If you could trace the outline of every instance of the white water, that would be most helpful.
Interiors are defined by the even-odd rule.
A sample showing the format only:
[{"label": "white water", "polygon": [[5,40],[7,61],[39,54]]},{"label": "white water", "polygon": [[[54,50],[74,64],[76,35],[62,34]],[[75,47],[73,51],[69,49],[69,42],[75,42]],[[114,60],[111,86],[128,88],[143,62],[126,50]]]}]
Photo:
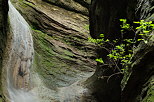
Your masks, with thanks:
[{"label": "white water", "polygon": [[36,99],[36,98],[32,92],[30,92],[30,67],[32,66],[34,51],[33,46],[33,42],[31,32],[28,24],[25,20],[9,1],[9,13],[10,27],[10,31],[12,35],[11,48],[10,47],[9,59],[6,64],[7,64],[7,81],[8,87],[7,87],[9,95],[10,101],[13,102],[38,102]]}]

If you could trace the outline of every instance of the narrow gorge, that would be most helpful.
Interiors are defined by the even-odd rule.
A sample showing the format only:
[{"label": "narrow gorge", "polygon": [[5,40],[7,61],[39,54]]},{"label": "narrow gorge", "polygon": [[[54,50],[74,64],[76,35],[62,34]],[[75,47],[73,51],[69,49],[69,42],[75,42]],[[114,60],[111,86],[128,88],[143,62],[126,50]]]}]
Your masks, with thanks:
[{"label": "narrow gorge", "polygon": [[[3,72],[8,74],[1,74],[5,78],[2,80],[8,79],[7,83],[2,84],[7,89],[3,89],[4,95],[7,101],[16,102],[53,102],[78,101],[85,100],[81,97],[88,91],[81,83],[87,78],[92,75],[95,69],[96,62],[94,60],[96,55],[95,50],[95,44],[88,42],[88,30],[84,28],[88,25],[88,17],[86,16],[88,13],[87,8],[81,7],[85,11],[79,11],[79,13],[68,11],[63,8],[52,5],[42,1],[31,1],[33,2],[25,1],[15,1],[11,1],[14,5],[19,11],[19,13],[9,1],[9,6],[8,19],[9,23],[8,38],[7,47],[5,51],[6,52],[3,63]],[[30,13],[25,15],[28,11]],[[64,19],[61,20],[62,15]],[[27,19],[28,23],[24,20]],[[34,50],[33,47],[33,41],[34,43]],[[61,12],[56,13],[60,10]],[[8,88],[6,86],[7,84]]]},{"label": "narrow gorge", "polygon": [[[141,20],[153,22],[150,26],[153,26],[154,16],[154,0],[0,0],[0,77],[0,102],[154,102],[154,59],[153,55],[154,49],[153,28],[150,28],[150,30],[147,42],[136,43],[133,52],[129,65],[126,67],[129,67],[127,73],[121,73],[126,70],[121,66],[121,62],[115,65],[120,69],[116,69],[114,62],[108,57],[109,51],[107,49],[111,50],[112,41],[110,45],[106,44],[109,40],[120,39],[118,43],[120,43],[123,39],[128,38],[135,39],[133,34],[137,35],[142,29],[136,30],[137,25],[132,22]],[[126,30],[122,36],[121,31],[121,23],[118,19],[127,19],[127,23],[131,25],[130,29],[135,31]],[[102,40],[103,46],[98,44],[101,38],[100,33],[106,41],[105,43]]]}]

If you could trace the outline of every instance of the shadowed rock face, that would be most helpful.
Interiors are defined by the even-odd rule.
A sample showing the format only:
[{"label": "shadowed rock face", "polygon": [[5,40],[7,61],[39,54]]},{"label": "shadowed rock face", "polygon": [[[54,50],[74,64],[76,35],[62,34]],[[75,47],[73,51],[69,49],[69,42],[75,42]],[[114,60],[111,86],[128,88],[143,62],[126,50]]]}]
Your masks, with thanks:
[{"label": "shadowed rock face", "polygon": [[[132,60],[131,71],[130,76],[124,89],[122,93],[122,102],[148,102],[146,101],[153,102],[154,100],[154,90],[153,92],[154,86],[153,82],[154,78],[154,66],[153,62],[154,62],[153,56],[154,51],[153,47],[154,37],[154,32],[151,32],[150,36],[151,35],[152,35],[150,39],[149,37],[149,41],[147,44],[141,43],[139,45],[135,52],[133,57]],[[138,0],[137,11],[138,15],[140,19],[143,19],[147,21],[154,21],[154,0]]]},{"label": "shadowed rock face", "polygon": [[127,4],[128,0],[115,0],[117,1],[111,0],[92,0],[92,4],[90,8],[90,29],[91,33],[90,31],[92,37],[97,38],[99,37],[99,34],[106,34],[106,36],[105,37],[110,39],[114,39],[118,38],[119,40],[120,36],[117,34],[120,34],[120,24],[119,19],[124,18],[128,18],[126,17],[127,13],[126,13],[127,8]]},{"label": "shadowed rock face", "polygon": [[6,27],[7,21],[7,17],[8,7],[7,0],[0,0],[0,60],[2,60],[2,57],[4,50],[6,43],[5,45],[6,39],[7,35],[6,37],[6,31],[7,25]]},{"label": "shadowed rock face", "polygon": [[7,17],[8,7],[7,0],[0,0],[0,67],[1,69],[2,59],[2,58],[4,51],[6,43],[7,33],[6,35],[7,23]]},{"label": "shadowed rock face", "polygon": [[154,19],[154,17],[151,16],[153,16],[154,8],[153,10],[154,1],[152,0],[138,0],[138,6],[137,4],[138,8],[137,6],[137,11],[139,14],[140,19],[147,19],[153,21]]},{"label": "shadowed rock face", "polygon": [[[114,39],[121,39],[120,30],[120,24],[119,19],[124,18],[126,18],[127,12],[127,0],[92,0],[92,4],[90,8],[90,33],[93,38],[99,38],[100,34],[104,34],[106,39],[108,39],[112,41]],[[99,58],[102,58],[105,64],[98,63],[97,68],[94,75],[90,78],[87,81],[87,86],[92,92],[92,93],[96,98],[98,102],[120,102],[121,98],[121,88],[120,86],[122,77],[121,74],[114,74],[119,72],[109,60],[107,56],[109,53],[109,51],[105,49],[111,49],[111,48],[110,44],[102,46],[106,48],[100,48],[97,52]],[[113,77],[109,77],[113,75]]]},{"label": "shadowed rock face", "polygon": [[[102,48],[98,51],[98,55],[102,58],[105,63],[105,65],[98,64],[94,75],[87,81],[89,89],[92,90],[93,95],[97,98],[99,102],[144,102],[148,101],[153,102],[153,99],[154,93],[150,91],[153,89],[153,82],[154,68],[153,61],[154,63],[153,56],[153,51],[154,53],[153,46],[153,36],[152,36],[148,44],[145,44],[141,43],[135,54],[131,64],[129,70],[131,70],[129,74],[131,76],[126,78],[125,83],[127,83],[123,90],[120,89],[121,81],[122,77],[118,74],[119,75],[115,75],[113,74],[117,73],[114,67],[110,67],[111,64],[106,61],[108,61],[106,56],[108,55],[108,51]],[[146,20],[150,20],[154,21],[153,17],[153,12],[154,8],[153,6],[154,0],[92,0],[92,4],[90,10],[90,32],[92,37],[94,38],[98,38],[100,33],[101,34],[105,34],[105,38],[110,39],[120,39],[121,35],[120,34],[119,18],[126,18],[128,22],[132,22],[135,20],[145,19]],[[127,36],[132,37],[131,33],[127,32]],[[111,76],[114,75],[114,77],[108,79],[106,76]],[[152,33],[149,35],[153,35],[153,31]],[[111,48],[107,46],[106,46],[104,47]],[[104,78],[99,78],[102,77]]]},{"label": "shadowed rock face", "polygon": [[86,9],[90,7],[89,6],[91,0],[42,0],[44,1],[52,4],[57,5],[61,7],[74,12],[78,12],[84,14],[84,15],[88,15],[88,10]]},{"label": "shadowed rock face", "polygon": [[[7,0],[0,0],[0,80],[1,78],[2,74],[1,76],[2,70],[2,64],[3,56],[6,44],[7,34],[6,35],[7,25],[7,19],[8,5]],[[0,91],[0,102],[1,101],[3,100],[1,99],[2,97],[2,92]],[[2,89],[2,87],[1,84],[2,84],[0,81],[0,90]]]},{"label": "shadowed rock face", "polygon": [[[95,45],[87,42],[88,35],[88,31],[83,28],[88,24],[88,11],[87,9],[90,3],[90,0],[12,0],[12,1],[16,7],[24,17],[31,26],[33,32],[33,36],[35,51],[35,59],[33,68],[31,70],[31,78],[34,82],[32,91],[37,92],[41,102],[81,102],[96,102],[85,87],[83,86],[82,81],[77,81],[80,80],[85,79],[93,74],[96,64],[94,61],[95,57]],[[123,0],[119,0],[111,2],[113,0],[95,0],[94,5],[96,4],[98,6],[93,6],[95,9],[91,16],[95,22],[90,22],[96,26],[91,26],[91,33],[93,37],[97,38],[101,32],[106,33],[118,32],[119,26],[117,21],[120,17],[124,17],[123,13],[124,11],[126,15],[129,20],[135,19],[134,14],[135,10],[131,11],[134,8],[136,0],[128,0],[133,3],[127,4],[133,8],[127,8],[127,14],[125,11],[126,7],[123,3]],[[107,66],[97,66],[99,68],[93,76],[89,83],[93,83],[96,84],[92,87],[96,93],[94,93],[98,100],[98,101],[102,101],[102,93],[104,99],[109,100],[113,102],[114,98],[120,101],[120,87],[119,76],[111,79],[108,85],[104,85],[106,80],[99,79],[98,75],[102,77],[102,72],[105,72],[106,75],[114,73],[105,69]],[[142,91],[143,102],[146,102],[150,96],[152,100],[153,82],[153,77],[150,76],[153,75],[153,67],[149,66],[145,65],[145,67],[142,62],[142,69],[149,68],[150,74],[144,77],[139,71],[140,77],[136,77],[136,80],[143,78],[147,79],[140,82],[142,87],[143,82],[149,81],[145,85],[149,85],[149,87],[145,87],[146,92],[139,87],[139,91]],[[26,59],[21,57],[22,61],[16,61],[23,63],[16,64],[19,70],[14,72],[14,79],[18,78],[16,87],[22,87],[22,80],[25,75],[27,75],[24,70],[25,62],[28,62],[27,57]],[[5,33],[5,28],[6,26],[4,22],[0,23],[0,28],[2,28],[0,36],[2,42],[0,45],[1,50],[0,54],[2,55],[4,51],[6,37]],[[132,102],[134,99],[134,95],[130,93],[134,93],[134,89],[129,91],[129,83],[124,92],[128,93],[124,98],[123,97],[124,101]],[[146,9],[147,5],[143,6],[149,2],[152,6],[152,1],[145,0],[145,4],[143,0],[140,0],[143,7],[141,14],[147,14]],[[153,57],[147,54],[145,58],[151,58],[150,61],[145,61],[144,64],[149,63],[153,66]],[[17,93],[21,98],[21,94],[29,97],[30,95],[22,91],[18,91]],[[4,16],[7,10],[3,11],[4,15],[0,15],[0,21],[4,21],[7,19]],[[136,75],[132,74],[132,78],[130,78],[131,85],[136,84],[133,79],[133,77]],[[4,10],[5,5],[1,6],[0,2],[0,11]],[[153,20],[153,15],[149,15],[148,20]],[[131,97],[130,100],[125,100],[128,94]],[[108,35],[108,37],[115,37],[118,35]],[[154,52],[148,49],[147,53],[153,53]],[[119,10],[121,10],[120,12],[116,12],[115,7]],[[150,6],[151,10],[147,12],[151,12],[154,10]],[[106,91],[109,96],[105,97]],[[106,12],[106,8],[107,9],[112,12]],[[20,102],[19,98],[15,99]],[[101,12],[101,11],[105,9],[105,12]],[[114,17],[118,17],[115,21]],[[135,69],[134,73],[138,73]],[[102,57],[101,53],[98,54]],[[96,19],[94,15],[97,15]],[[103,2],[104,6],[101,5]],[[99,13],[101,16],[98,17]],[[108,17],[111,15],[113,17]],[[116,29],[112,29],[115,27]]]},{"label": "shadowed rock face", "polygon": [[[83,9],[78,8],[77,10],[71,10],[64,7],[59,4],[50,3],[46,1],[36,0],[27,1],[23,0],[15,1],[17,0],[11,0],[15,6],[31,26],[33,32],[33,36],[35,53],[35,58],[34,65],[30,72],[32,72],[31,77],[34,83],[33,86],[35,87],[31,90],[37,93],[41,101],[42,102],[48,102],[50,101],[55,102],[59,102],[57,101],[63,102],[67,101],[70,102],[74,100],[75,102],[79,100],[84,100],[81,97],[84,93],[85,88],[83,88],[82,84],[77,84],[79,83],[73,84],[73,83],[79,80],[85,79],[93,74],[96,64],[97,63],[93,60],[97,57],[95,52],[96,46],[88,41],[89,33],[85,28],[88,24],[88,20],[89,20],[87,16],[85,16],[88,12],[87,7],[83,6],[85,2],[83,4],[70,0],[65,2],[68,7],[68,1],[76,4],[69,5],[72,9],[76,8],[79,4]],[[72,88],[71,83],[75,87],[69,91],[65,93],[64,91]],[[72,98],[72,95],[75,99]],[[67,98],[71,98],[73,99],[69,99]]]}]

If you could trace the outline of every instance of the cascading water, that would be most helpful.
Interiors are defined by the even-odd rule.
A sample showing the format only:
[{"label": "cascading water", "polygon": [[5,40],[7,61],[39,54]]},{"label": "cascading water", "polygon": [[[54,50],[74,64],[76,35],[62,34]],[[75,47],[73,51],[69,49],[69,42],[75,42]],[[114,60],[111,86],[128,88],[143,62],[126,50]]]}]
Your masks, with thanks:
[{"label": "cascading water", "polygon": [[12,102],[38,102],[35,97],[30,90],[30,67],[32,66],[34,51],[33,46],[33,42],[31,33],[30,28],[28,24],[20,14],[14,7],[9,0],[9,12],[10,28],[10,32],[12,35],[12,39],[10,47],[9,59],[6,64],[7,64],[7,82],[8,86],[7,88],[9,95],[9,100]]}]

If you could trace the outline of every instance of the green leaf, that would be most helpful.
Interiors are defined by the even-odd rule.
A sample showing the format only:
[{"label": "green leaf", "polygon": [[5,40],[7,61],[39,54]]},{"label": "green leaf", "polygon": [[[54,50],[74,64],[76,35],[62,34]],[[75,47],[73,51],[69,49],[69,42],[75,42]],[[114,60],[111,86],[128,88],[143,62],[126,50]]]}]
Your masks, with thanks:
[{"label": "green leaf", "polygon": [[123,71],[126,69],[121,69]]},{"label": "green leaf", "polygon": [[100,34],[100,37],[104,38],[104,34]]},{"label": "green leaf", "polygon": [[126,19],[118,19],[121,21],[126,21]]},{"label": "green leaf", "polygon": [[106,55],[110,58],[113,58],[115,56],[111,54]]},{"label": "green leaf", "polygon": [[106,42],[109,42],[109,39],[107,39]]},{"label": "green leaf", "polygon": [[142,36],[146,34],[138,34]]},{"label": "green leaf", "polygon": [[140,29],[142,27],[138,26],[140,27],[136,27],[136,29]]},{"label": "green leaf", "polygon": [[140,22],[133,21],[135,22],[132,23],[140,24]]},{"label": "green leaf", "polygon": [[98,58],[100,59],[96,59],[97,62],[103,63],[105,62],[101,59],[103,58]]},{"label": "green leaf", "polygon": [[144,30],[143,33],[149,33],[151,31],[148,31]]}]

